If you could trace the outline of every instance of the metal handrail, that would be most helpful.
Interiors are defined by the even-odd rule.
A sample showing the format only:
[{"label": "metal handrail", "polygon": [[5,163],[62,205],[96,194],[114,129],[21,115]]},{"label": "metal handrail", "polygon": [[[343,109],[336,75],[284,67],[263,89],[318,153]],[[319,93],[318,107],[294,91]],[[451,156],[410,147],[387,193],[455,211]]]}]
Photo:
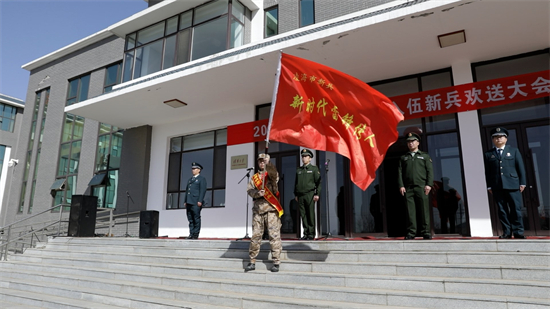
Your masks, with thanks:
[{"label": "metal handrail", "polygon": [[[57,233],[58,237],[61,233],[61,224],[64,222],[69,222],[63,220],[63,213],[64,207],[70,207],[73,205],[65,204],[58,204],[38,213],[12,223],[3,227],[0,227],[0,232],[4,233],[7,228],[7,233],[5,239],[0,244],[0,259],[6,261],[7,259],[9,245],[13,243],[19,243],[19,241],[26,238],[30,235],[31,237],[30,244],[31,248],[32,246],[33,237],[36,237],[39,242],[39,238],[35,233],[46,231],[48,227],[58,224]],[[32,229],[38,224],[31,224],[30,231],[24,233],[13,239],[11,239],[12,227],[23,222],[49,212],[56,208],[60,208],[59,213],[59,219],[37,230]],[[109,236],[112,232],[113,222],[113,209],[101,209],[97,211],[100,212],[98,213],[109,211]],[[23,248],[24,249],[25,242],[23,242]],[[46,221],[41,223],[47,223]]]}]

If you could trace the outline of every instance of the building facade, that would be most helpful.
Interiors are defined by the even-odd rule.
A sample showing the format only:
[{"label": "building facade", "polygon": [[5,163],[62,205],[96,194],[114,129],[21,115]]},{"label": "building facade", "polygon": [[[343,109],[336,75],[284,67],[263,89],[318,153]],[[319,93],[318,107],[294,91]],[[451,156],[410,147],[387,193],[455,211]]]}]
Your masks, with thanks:
[{"label": "building facade", "polygon": [[[8,208],[8,199],[9,193],[12,189],[12,185],[14,180],[12,171],[20,163],[14,156],[18,147],[18,138],[22,124],[22,120],[25,104],[23,100],[0,94],[0,219],[4,219]],[[2,226],[6,223],[4,221],[0,221]]]},{"label": "building facade", "polygon": [[[23,66],[31,72],[24,116],[16,158],[28,165],[15,171],[9,202],[17,206],[5,212],[8,222],[38,210],[69,202],[73,193],[98,195],[98,208],[114,208],[118,227],[125,227],[125,214],[148,210],[159,210],[159,236],[188,236],[186,211],[183,200],[193,161],[201,163],[207,182],[206,206],[202,213],[201,237],[238,238],[250,232],[251,203],[246,193],[247,167],[255,167],[256,155],[265,150],[265,136],[280,51],[327,65],[361,79],[391,97],[546,71],[541,79],[543,97],[491,107],[404,120],[397,128],[400,135],[413,129],[422,135],[421,149],[429,152],[434,161],[435,180],[431,211],[433,233],[444,236],[492,236],[501,233],[496,211],[485,186],[482,153],[492,145],[488,133],[494,126],[505,126],[512,133],[509,142],[521,149],[528,168],[529,184],[524,194],[526,235],[547,235],[550,198],[546,189],[549,184],[549,121],[550,67],[548,5],[541,1],[511,2],[475,1],[411,1],[249,0],[185,1],[168,0],[151,2],[149,8],[101,31]],[[317,209],[318,236],[329,234],[350,237],[404,237],[406,211],[397,187],[397,158],[407,150],[402,138],[390,148],[373,184],[364,192],[350,182],[349,160],[335,153],[316,151],[315,163],[321,167],[324,188]],[[281,202],[285,209],[282,232],[285,238],[301,237],[299,214],[292,201],[295,169],[299,164],[299,146],[271,142],[269,152],[280,173]],[[50,196],[50,186],[57,180],[65,180],[68,188]],[[519,20],[512,24],[505,21],[512,12]],[[131,234],[137,235],[137,221],[132,219]],[[90,182],[97,175],[102,181]]]}]

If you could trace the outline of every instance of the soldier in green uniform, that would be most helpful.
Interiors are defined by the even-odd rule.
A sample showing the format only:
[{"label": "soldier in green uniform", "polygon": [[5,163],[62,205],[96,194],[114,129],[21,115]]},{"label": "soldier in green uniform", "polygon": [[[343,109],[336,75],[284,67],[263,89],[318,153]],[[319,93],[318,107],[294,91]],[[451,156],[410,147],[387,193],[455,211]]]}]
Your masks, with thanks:
[{"label": "soldier in green uniform", "polygon": [[321,189],[321,179],[318,167],[310,164],[314,154],[309,149],[303,149],[301,152],[303,166],[297,168],[294,191],[295,199],[298,203],[303,225],[303,235],[302,240],[313,240],[316,234],[315,223],[315,202],[319,200],[319,193]]},{"label": "soldier in green uniform", "polygon": [[[433,167],[431,158],[428,153],[419,150],[420,135],[414,133],[408,133],[406,139],[409,152],[400,157],[398,172],[398,181],[401,195],[405,196],[408,215],[408,223],[406,239],[414,239],[417,234],[422,236],[425,239],[432,239],[430,227],[430,222],[429,201],[428,196],[433,185]],[[420,231],[417,227],[417,216],[421,224]]]}]

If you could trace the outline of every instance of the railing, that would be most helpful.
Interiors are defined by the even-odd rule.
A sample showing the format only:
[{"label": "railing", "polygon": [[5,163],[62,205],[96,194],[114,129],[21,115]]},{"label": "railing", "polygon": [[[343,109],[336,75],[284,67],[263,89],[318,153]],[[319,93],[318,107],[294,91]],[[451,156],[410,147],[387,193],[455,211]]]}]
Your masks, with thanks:
[{"label": "railing", "polygon": [[[21,244],[21,253],[25,248],[25,244],[29,247],[33,247],[34,238],[36,238],[36,242],[39,242],[41,237],[48,236],[58,236],[62,235],[62,223],[68,226],[68,219],[63,220],[63,211],[65,207],[71,207],[71,205],[65,204],[58,204],[50,208],[28,217],[10,224],[4,227],[0,227],[0,260],[6,261],[10,245],[13,244],[13,251],[17,253],[17,246]],[[51,213],[52,209],[59,208],[59,219],[40,222],[36,222],[24,225],[20,225],[22,223],[47,213]],[[99,209],[98,213],[109,211],[109,216],[103,218],[110,218],[107,223],[101,223],[100,226],[103,227],[108,223],[109,231],[108,235],[112,235],[111,233],[113,225],[113,209]],[[57,233],[52,233],[51,227],[57,226]],[[12,236],[18,231],[19,235],[15,237]],[[67,231],[68,229],[64,228],[63,231]],[[66,236],[68,232],[63,232]],[[101,220],[102,218],[97,218]]]}]

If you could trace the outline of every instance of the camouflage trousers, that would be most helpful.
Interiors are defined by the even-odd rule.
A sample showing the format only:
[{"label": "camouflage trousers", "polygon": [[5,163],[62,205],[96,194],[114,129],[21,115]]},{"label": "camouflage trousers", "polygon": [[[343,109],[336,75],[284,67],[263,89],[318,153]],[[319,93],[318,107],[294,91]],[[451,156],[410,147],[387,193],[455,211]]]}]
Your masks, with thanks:
[{"label": "camouflage trousers", "polygon": [[265,227],[267,227],[273,262],[276,265],[280,264],[280,255],[282,250],[282,246],[280,234],[281,224],[280,218],[276,212],[267,212],[263,214],[254,213],[253,218],[252,227],[253,231],[250,244],[249,251],[250,262],[255,263],[260,250],[261,242]]}]

